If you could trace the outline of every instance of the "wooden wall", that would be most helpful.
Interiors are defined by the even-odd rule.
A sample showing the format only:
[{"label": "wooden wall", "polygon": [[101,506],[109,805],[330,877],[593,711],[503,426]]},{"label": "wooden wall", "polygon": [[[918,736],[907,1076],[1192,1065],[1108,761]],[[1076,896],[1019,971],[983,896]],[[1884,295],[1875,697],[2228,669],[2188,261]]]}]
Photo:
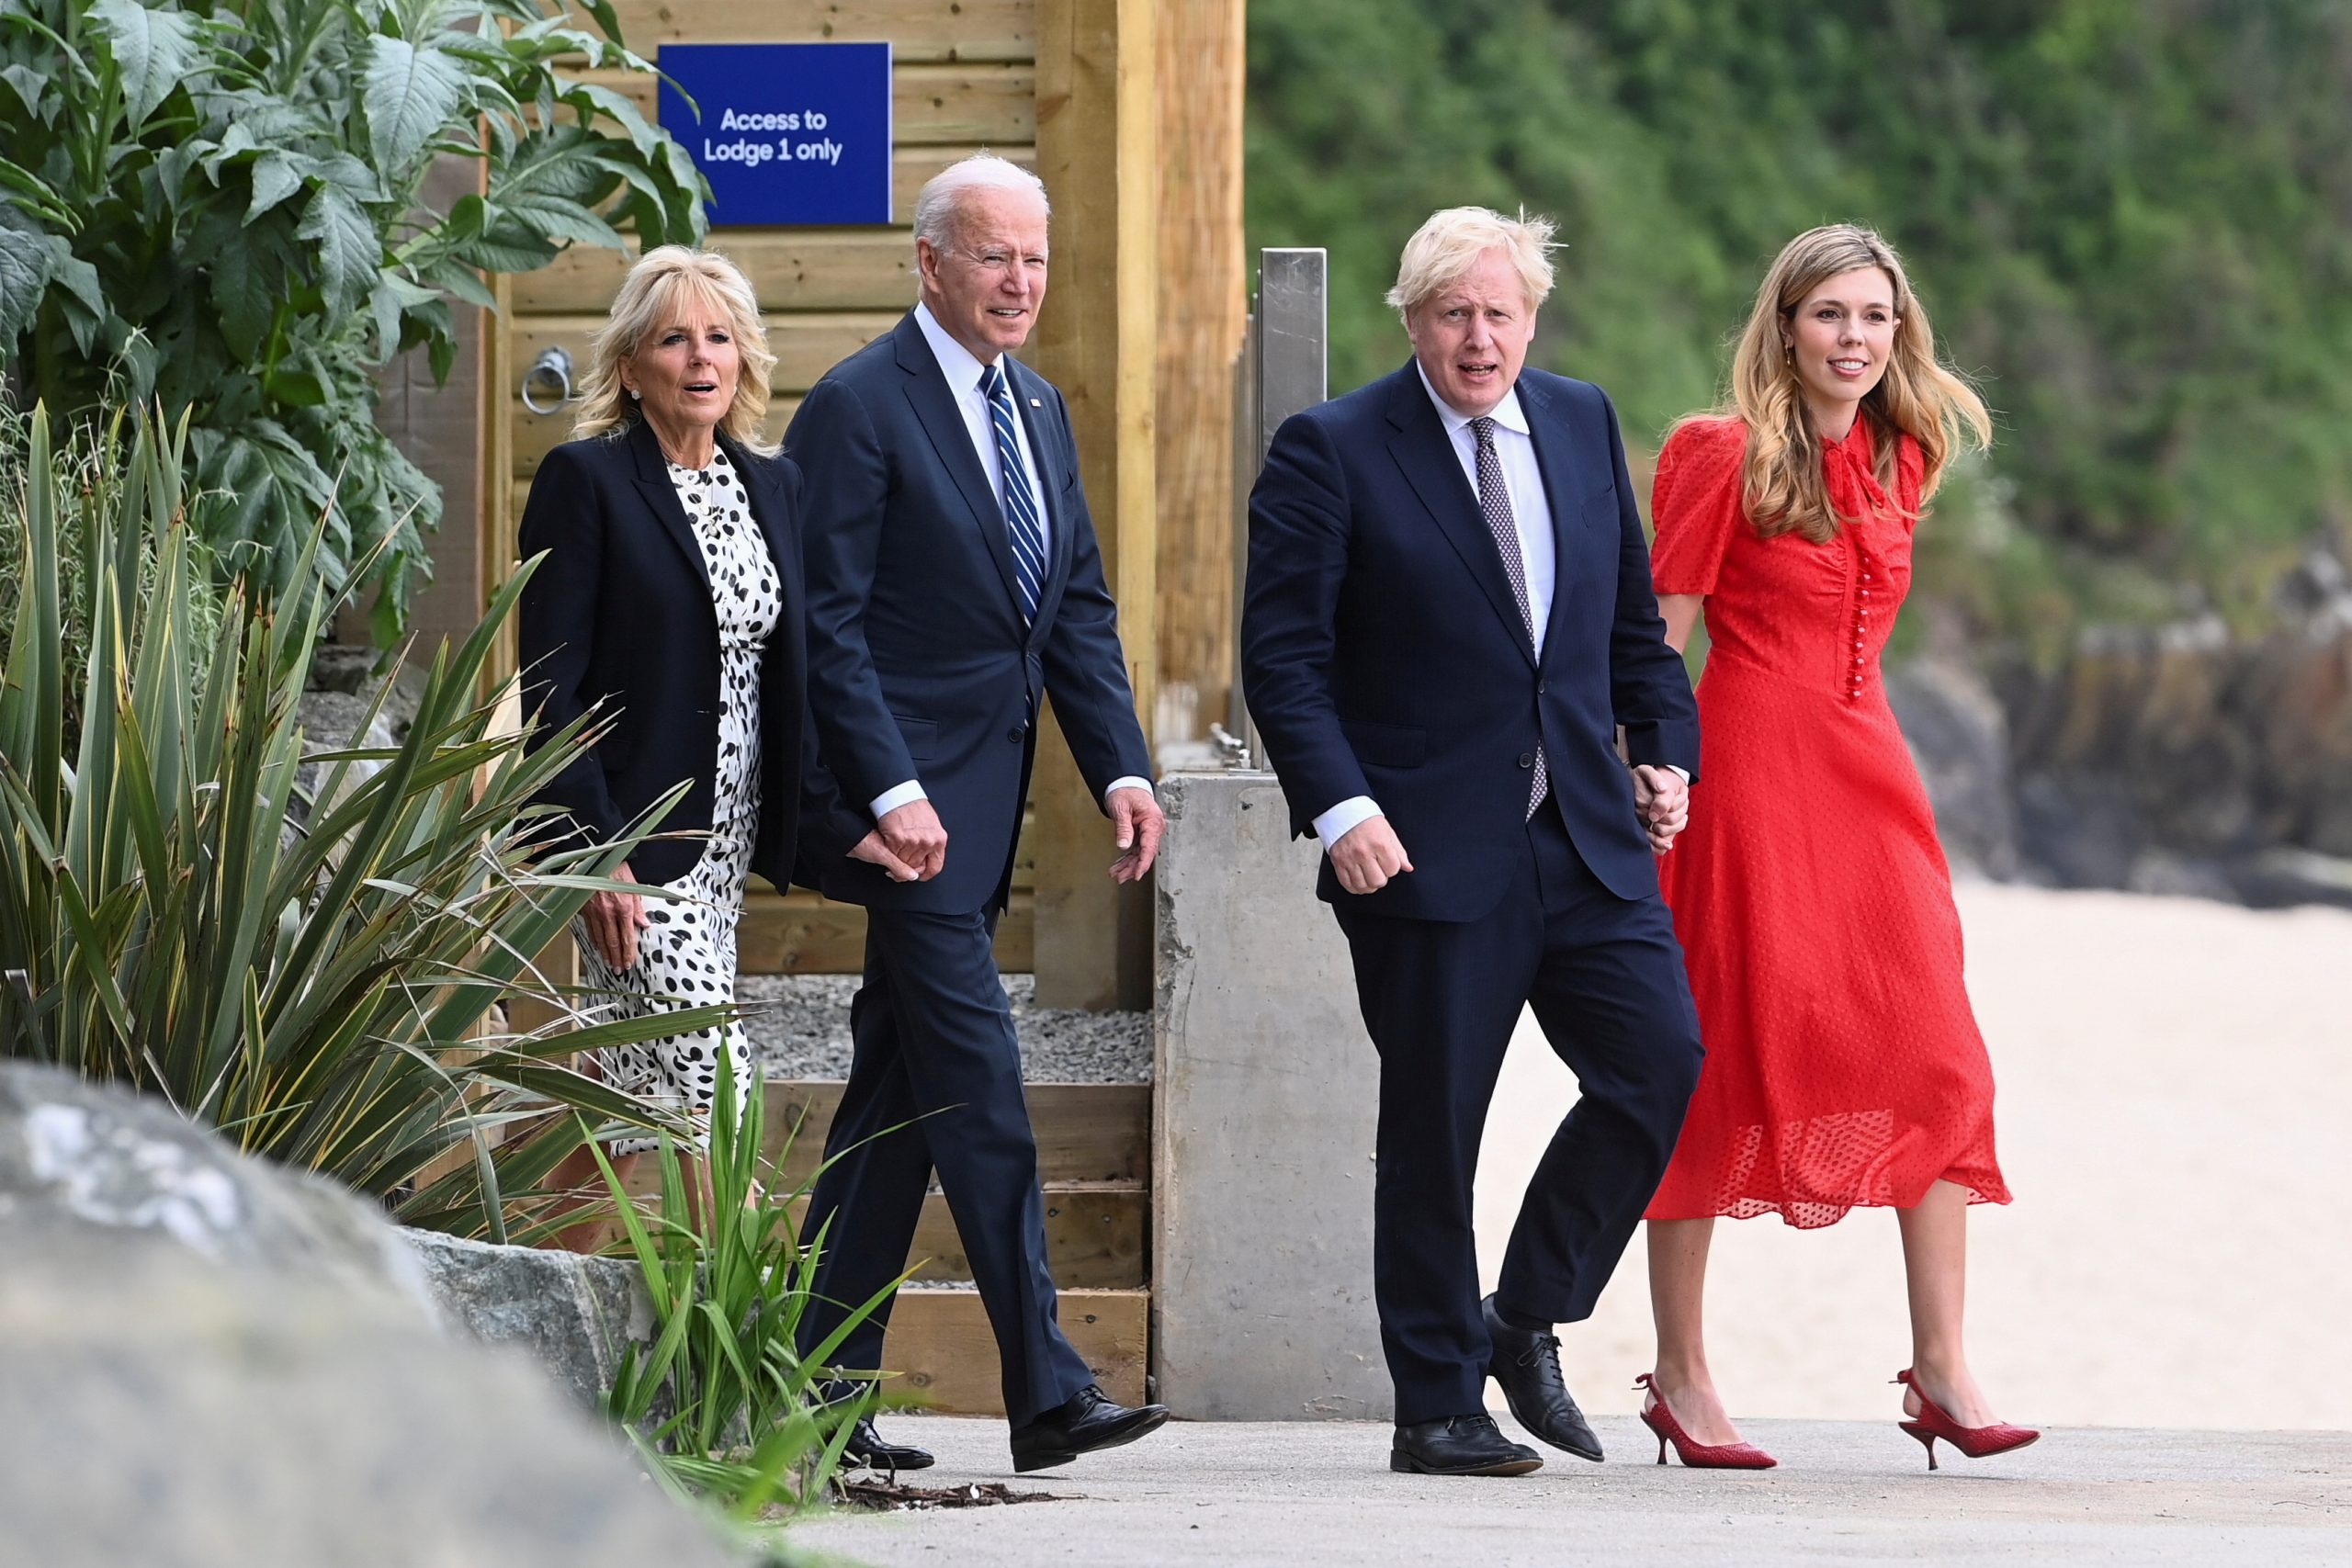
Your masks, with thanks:
[{"label": "wooden wall", "polygon": [[[838,360],[888,331],[916,297],[910,211],[922,182],[982,146],[1040,170],[1056,206],[1053,279],[1037,336],[1024,355],[1066,391],[1073,412],[1088,489],[1148,733],[1162,659],[1172,654],[1182,679],[1220,693],[1228,678],[1230,376],[1241,313],[1239,123],[1242,0],[615,0],[626,42],[649,57],[662,41],[888,40],[894,45],[895,227],[861,229],[715,229],[709,243],[741,265],[760,295],[776,364],[769,435],[779,437],[804,390]],[[1111,832],[1055,735],[1045,738],[1012,912],[1000,943],[1035,956],[1041,1002],[1095,1007],[1148,1004],[1149,902],[1110,887]],[[498,282],[504,322],[485,345],[483,560],[513,563],[515,523],[537,463],[570,433],[571,412],[535,416],[516,398],[518,378],[546,345],[561,344],[581,367],[628,258],[580,246],[543,271]],[[854,966],[855,920],[797,895],[751,911],[770,949],[803,968]],[[651,85],[607,73],[602,78],[650,107]]]}]

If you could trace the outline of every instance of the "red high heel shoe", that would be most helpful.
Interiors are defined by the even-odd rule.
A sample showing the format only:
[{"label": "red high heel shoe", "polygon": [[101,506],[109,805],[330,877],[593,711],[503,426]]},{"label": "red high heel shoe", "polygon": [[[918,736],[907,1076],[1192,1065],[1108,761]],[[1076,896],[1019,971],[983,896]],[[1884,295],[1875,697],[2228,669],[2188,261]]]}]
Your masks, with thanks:
[{"label": "red high heel shoe", "polygon": [[1917,1418],[1900,1422],[1901,1429],[1921,1442],[1926,1448],[1929,1470],[1939,1469],[1934,1445],[1937,1438],[1941,1438],[1972,1460],[1990,1457],[2031,1445],[2041,1435],[2040,1431],[2003,1422],[1977,1427],[1962,1427],[1924,1393],[1909,1368],[1899,1372],[1893,1382],[1909,1387],[1918,1399],[1921,1408]]},{"label": "red high heel shoe", "polygon": [[1670,1442],[1684,1467],[1763,1471],[1777,1466],[1777,1459],[1759,1448],[1746,1442],[1713,1446],[1697,1443],[1685,1433],[1656,1384],[1651,1373],[1638,1375],[1634,1387],[1647,1387],[1653,1402],[1640,1410],[1640,1418],[1659,1439],[1658,1465],[1666,1465],[1666,1449]]}]

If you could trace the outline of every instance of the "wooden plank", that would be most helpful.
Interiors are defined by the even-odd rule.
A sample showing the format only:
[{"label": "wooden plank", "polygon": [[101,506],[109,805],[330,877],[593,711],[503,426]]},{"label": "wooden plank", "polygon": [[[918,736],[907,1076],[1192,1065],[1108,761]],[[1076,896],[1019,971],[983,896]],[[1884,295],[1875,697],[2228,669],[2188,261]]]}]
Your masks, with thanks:
[{"label": "wooden plank", "polygon": [[[910,147],[944,143],[1028,143],[1035,136],[1035,73],[1028,63],[978,63],[897,64],[893,75],[892,138],[895,146]],[[578,80],[603,85],[633,101],[649,119],[658,116],[656,82],[641,73],[615,70],[582,70],[570,73]],[[685,126],[667,127],[682,140],[698,125],[690,119]],[[706,117],[713,112],[713,106],[702,105]]]},{"label": "wooden plank", "polygon": [[[778,357],[770,378],[773,391],[803,392],[835,364],[896,325],[902,312],[887,310],[764,313],[770,348]],[[561,345],[572,355],[575,367],[583,373],[589,362],[592,336],[605,325],[604,314],[526,315],[515,319],[511,334],[514,362],[526,367],[548,345]]]},{"label": "wooden plank", "polygon": [[[741,267],[766,311],[910,309],[916,296],[912,231],[907,228],[727,230],[713,234],[708,244]],[[635,256],[600,246],[574,245],[548,266],[514,279],[514,309],[524,316],[553,312],[599,314],[607,310]]]},{"label": "wooden plank", "polygon": [[[750,975],[815,974],[854,974],[863,971],[866,919],[862,907],[826,900],[815,894],[797,889],[790,894],[747,897],[738,934],[740,973]],[[1034,961],[1034,919],[1032,896],[1016,889],[998,928],[993,951],[1001,972],[1029,972]]]},{"label": "wooden plank", "polygon": [[[532,478],[546,456],[555,446],[571,439],[575,412],[572,406],[547,415],[537,415],[518,408],[512,427],[513,480],[526,481]],[[772,397],[763,430],[767,440],[780,441],[802,399],[789,394]],[[518,521],[523,502],[527,499],[527,482],[515,485],[513,501]]]},{"label": "wooden plank", "polygon": [[[1130,1289],[1145,1287],[1144,1241],[1148,1200],[1143,1189],[1135,1184],[1091,1184],[1047,1189],[1044,1195],[1048,1260],[1056,1284],[1064,1289]],[[917,1279],[927,1283],[969,1280],[973,1271],[944,1196],[936,1192],[927,1195],[908,1262],[921,1265]],[[805,1219],[807,1199],[795,1201],[795,1219]]]},{"label": "wooden plank", "polygon": [[[1068,280],[1050,297],[1035,339],[1036,362],[1069,400],[1104,568],[1117,604],[1132,686],[1148,734],[1157,682],[1154,394],[1158,292],[1154,12],[1147,0],[1038,0],[1038,167],[1063,218],[1054,232],[1057,274]],[[1139,886],[1122,891],[1104,874],[1114,852],[1100,805],[1081,780],[1057,730],[1042,736],[1033,794],[1038,818],[1037,994],[1041,1005],[1091,1008],[1148,1005],[1150,988],[1149,899]]]},{"label": "wooden plank", "polygon": [[[901,1374],[884,1382],[885,1398],[916,1404],[944,1414],[1003,1416],[1001,1363],[985,1310],[976,1291],[932,1287],[903,1289],[896,1298],[883,1355],[884,1366]],[[1058,1294],[1058,1323],[1106,1395],[1124,1404],[1145,1403],[1149,1309],[1149,1292],[1064,1289]]]},{"label": "wooden plank", "polygon": [[1157,744],[1205,739],[1208,723],[1229,711],[1233,655],[1235,367],[1243,342],[1248,310],[1242,197],[1245,0],[1193,0],[1159,11],[1157,41],[1161,82],[1185,85],[1159,95],[1159,284],[1155,398],[1158,647],[1161,703],[1157,709]]},{"label": "wooden plank", "polygon": [[[1034,1083],[1024,1086],[1038,1148],[1040,1181],[1049,1188],[1069,1184],[1146,1183],[1150,1167],[1151,1085]],[[767,1158],[778,1165],[775,1185],[788,1189],[808,1180],[821,1159],[824,1141],[843,1088],[841,1080],[799,1079],[770,1082],[765,1087],[763,1148]]]},{"label": "wooden plank", "polygon": [[890,41],[897,62],[1023,62],[1035,57],[1035,0],[796,0],[789,4],[756,4],[750,0],[616,0],[615,8],[628,47],[647,55],[663,41]]}]

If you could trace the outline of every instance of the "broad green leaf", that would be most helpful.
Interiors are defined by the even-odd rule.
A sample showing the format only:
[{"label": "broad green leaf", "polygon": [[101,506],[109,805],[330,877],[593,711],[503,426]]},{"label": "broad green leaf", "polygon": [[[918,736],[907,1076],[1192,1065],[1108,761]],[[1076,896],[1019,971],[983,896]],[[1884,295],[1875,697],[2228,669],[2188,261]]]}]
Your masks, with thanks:
[{"label": "broad green leaf", "polygon": [[88,14],[110,44],[127,108],[133,127],[141,124],[197,64],[199,21],[194,15],[175,10],[151,8],[136,0],[95,0]]},{"label": "broad green leaf", "polygon": [[55,259],[45,237],[0,225],[0,344],[9,344],[29,327],[53,273]]},{"label": "broad green leaf", "polygon": [[252,196],[243,219],[248,225],[300,189],[304,174],[315,164],[304,155],[274,150],[266,153],[252,165]]},{"label": "broad green leaf", "polygon": [[561,197],[524,193],[506,197],[492,203],[497,218],[509,221],[498,225],[502,231],[511,224],[517,224],[550,242],[589,243],[620,249],[627,243],[621,235],[590,209]]},{"label": "broad green leaf", "polygon": [[437,50],[381,34],[370,39],[366,56],[363,105],[372,148],[380,165],[394,170],[406,169],[433,136],[460,112],[465,76],[457,61]]},{"label": "broad green leaf", "polygon": [[277,301],[268,273],[246,249],[241,254],[219,257],[208,270],[208,295],[218,310],[222,335],[243,360],[253,361],[260,355]]},{"label": "broad green leaf", "polygon": [[378,276],[382,259],[382,244],[376,227],[357,203],[339,186],[324,185],[316,191],[307,207],[297,234],[316,243],[327,297],[339,309],[356,309]]}]

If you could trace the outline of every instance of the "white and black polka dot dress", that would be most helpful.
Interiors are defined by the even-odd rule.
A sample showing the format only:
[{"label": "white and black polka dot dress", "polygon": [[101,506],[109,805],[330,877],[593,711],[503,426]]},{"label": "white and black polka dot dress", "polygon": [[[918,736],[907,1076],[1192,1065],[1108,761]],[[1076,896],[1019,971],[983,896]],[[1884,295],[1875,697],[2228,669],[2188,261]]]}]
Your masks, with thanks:
[{"label": "white and black polka dot dress", "polygon": [[[741,479],[721,449],[698,470],[669,465],[669,473],[693,526],[712,588],[720,645],[720,702],[711,838],[695,867],[668,887],[687,897],[682,901],[646,900],[649,925],[640,934],[639,962],[628,970],[613,970],[587,938],[584,923],[575,927],[587,986],[615,995],[614,1013],[629,1017],[731,1000],[736,975],[737,932],[760,810],[760,684],[763,650],[781,615],[781,583]],[[740,1029],[704,1031],[605,1052],[601,1066],[607,1081],[650,1101],[707,1111],[714,1099],[719,1051],[730,1055],[739,1091],[749,1090],[749,1049]],[[615,1141],[616,1155],[655,1147],[653,1139]]]}]

